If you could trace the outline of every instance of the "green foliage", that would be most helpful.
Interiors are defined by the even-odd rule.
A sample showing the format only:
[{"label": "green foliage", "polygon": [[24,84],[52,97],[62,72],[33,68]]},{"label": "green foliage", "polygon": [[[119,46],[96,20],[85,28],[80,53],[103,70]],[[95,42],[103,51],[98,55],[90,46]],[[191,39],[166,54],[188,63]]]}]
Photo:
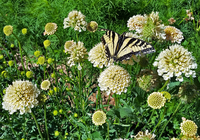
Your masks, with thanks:
[{"label": "green foliage", "polygon": [[[148,130],[157,135],[156,139],[167,139],[180,136],[181,131],[180,128],[181,118],[184,117],[193,121],[200,127],[200,120],[199,116],[200,112],[200,98],[199,94],[200,86],[200,55],[199,16],[198,14],[200,2],[196,0],[192,1],[180,0],[163,0],[159,1],[149,0],[136,0],[132,1],[128,0],[76,0],[78,1],[70,0],[63,1],[57,0],[0,0],[0,26],[2,30],[5,25],[13,25],[13,32],[19,39],[18,41],[14,35],[6,36],[0,31],[0,52],[4,57],[0,61],[0,111],[0,127],[0,139],[42,139],[38,131],[39,129],[44,139],[97,140],[124,138],[130,138],[131,135],[135,135],[140,131]],[[127,93],[107,97],[94,93],[101,93],[98,84],[98,78],[103,69],[95,67],[87,60],[81,63],[82,70],[78,70],[78,64],[72,67],[66,64],[70,55],[63,52],[65,42],[71,40],[84,42],[84,45],[88,52],[99,42],[101,37],[105,33],[97,31],[93,33],[87,31],[83,32],[76,32],[72,27],[63,29],[63,21],[72,10],[77,10],[84,14],[87,22],[96,21],[99,27],[112,30],[120,34],[124,32],[128,32],[127,23],[128,19],[134,15],[139,15],[149,14],[153,11],[158,11],[161,20],[164,25],[169,25],[169,20],[172,16],[176,21],[172,26],[176,27],[183,33],[184,39],[181,44],[191,52],[197,63],[196,78],[191,78],[184,77],[184,82],[177,82],[174,78],[163,88],[173,96],[170,102],[165,102],[165,106],[160,109],[154,110],[148,106],[147,99],[152,92],[156,92],[162,87],[156,87],[152,90],[146,91],[137,86],[137,77],[141,70],[146,69],[156,70],[152,64],[160,52],[164,49],[173,44],[168,41],[164,41],[152,40],[151,44],[155,47],[156,53],[147,55],[149,65],[143,69],[137,62],[134,66],[118,63],[130,73],[132,82],[128,89]],[[18,111],[12,114],[3,109],[3,90],[13,83],[11,82],[22,79],[30,81],[37,85],[41,93],[45,94],[48,99],[44,105],[35,107],[31,109],[35,115],[39,128],[30,113],[20,115]],[[180,104],[179,89],[186,81],[195,87],[190,89],[198,96],[190,103],[184,104]],[[98,110],[103,110],[107,115],[106,123],[101,126],[95,126],[92,121],[92,114]],[[57,23],[58,27],[55,35],[43,35],[45,26],[49,22]],[[49,58],[55,59],[53,64],[36,65],[39,58],[34,56],[34,51],[41,51],[41,56],[44,56],[46,60]],[[49,90],[45,91],[40,88],[41,82],[47,79],[51,82]],[[187,17],[186,10],[191,9],[194,20],[190,21],[185,20]],[[22,47],[22,53],[25,69],[21,66],[21,57],[20,55],[19,40]],[[42,42],[47,39],[51,41],[51,45],[45,49]],[[33,77],[28,79],[24,73],[30,69],[33,73]],[[64,111],[55,116],[53,113],[54,109],[58,111],[61,109]],[[9,67],[7,61],[13,60],[15,66]],[[27,28],[27,34],[23,35],[21,31],[23,28]],[[59,131],[59,136],[54,135],[54,131]],[[54,78],[50,77],[52,73],[56,74]],[[54,92],[51,96],[49,93],[50,89]],[[108,103],[114,98],[115,103]],[[164,80],[160,84],[162,85],[166,84]],[[57,87],[58,91],[53,91]],[[198,129],[198,134],[200,134],[200,129]],[[11,44],[15,45],[11,48]],[[3,70],[6,74],[2,74]],[[77,116],[73,115],[77,112]]]}]

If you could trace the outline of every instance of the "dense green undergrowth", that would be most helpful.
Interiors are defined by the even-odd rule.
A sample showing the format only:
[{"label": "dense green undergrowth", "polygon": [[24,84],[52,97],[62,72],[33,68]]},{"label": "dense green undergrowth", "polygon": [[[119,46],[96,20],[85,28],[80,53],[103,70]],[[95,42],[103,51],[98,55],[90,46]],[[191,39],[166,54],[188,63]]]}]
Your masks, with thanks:
[{"label": "dense green undergrowth", "polygon": [[[0,70],[1,74],[0,83],[0,91],[1,95],[0,104],[0,139],[43,139],[65,139],[96,140],[125,138],[129,139],[140,131],[148,130],[156,135],[157,140],[167,140],[173,137],[182,138],[180,126],[182,122],[182,117],[194,121],[197,126],[200,126],[200,98],[199,94],[200,86],[200,45],[199,26],[200,20],[199,16],[200,6],[200,2],[196,0],[187,1],[185,0],[162,0],[158,1],[148,0],[136,0],[132,1],[126,0],[122,1],[118,0],[68,0],[64,1],[54,0],[15,0],[0,0],[0,25],[2,32],[0,32],[0,55],[4,55],[0,62]],[[98,29],[109,29],[121,34],[128,31],[127,22],[132,15],[148,15],[153,12],[159,12],[159,18],[165,26],[169,25],[169,19],[173,17],[176,21],[172,26],[178,28],[183,34],[184,38],[180,44],[191,53],[197,64],[196,77],[185,77],[182,83],[173,78],[166,84],[166,81],[162,79],[158,86],[146,91],[138,86],[137,80],[141,75],[141,71],[149,69],[155,71],[158,69],[153,66],[155,59],[163,50],[174,44],[169,41],[163,41],[152,39],[150,42],[154,47],[157,52],[146,55],[147,65],[142,65],[136,62],[132,65],[115,63],[128,71],[131,77],[131,83],[126,92],[119,95],[115,94],[109,97],[115,99],[115,104],[107,103],[103,104],[104,100],[109,100],[103,94],[98,86],[98,78],[100,74],[104,69],[93,67],[92,63],[86,59],[81,63],[82,69],[78,71],[78,63],[71,68],[67,63],[70,54],[66,54],[63,50],[66,41],[73,40],[76,42],[81,41],[88,52],[100,41],[102,36],[105,32],[99,31],[92,33],[88,31],[76,32],[72,27],[63,29],[63,21],[73,9],[81,12],[85,17],[86,22],[95,21],[98,23]],[[19,111],[12,114],[3,109],[3,97],[5,93],[5,89],[15,80],[28,80],[36,85],[40,89],[40,93],[45,95],[47,99],[45,103],[31,109],[33,113],[26,113],[21,115]],[[164,105],[161,109],[153,109],[148,106],[147,99],[152,92],[157,92],[161,89],[171,94],[171,100]],[[92,121],[92,116],[96,110],[103,110],[106,114],[107,118],[106,122],[101,126],[96,126]],[[52,35],[44,35],[45,27],[46,23],[56,23],[58,27],[56,33]],[[7,37],[3,32],[3,28],[7,25],[13,25],[13,34]],[[45,64],[38,65],[38,59],[33,53],[40,50],[41,56],[45,56]],[[52,83],[49,90],[42,90],[40,86],[42,82],[47,79]],[[189,8],[195,20],[187,20],[188,16],[186,12]],[[43,42],[46,40],[51,40],[51,46],[45,49]],[[26,65],[26,69],[18,65],[22,62],[20,55],[27,57],[23,59]],[[27,71],[33,71],[33,76],[29,78],[25,75]],[[184,87],[185,96],[180,96],[180,87]],[[53,64],[48,64],[47,59],[50,58],[54,59]],[[23,35],[21,30],[27,27],[27,34]],[[13,66],[7,65],[10,60],[14,62]],[[200,129],[197,129],[197,134],[200,134]],[[20,45],[23,49],[20,53]],[[37,130],[41,129],[41,135]],[[37,121],[33,120],[35,115]],[[55,74],[55,78],[50,74]],[[14,43],[14,47],[10,46]],[[35,123],[38,122],[38,127]],[[90,100],[94,98],[97,100]]]}]

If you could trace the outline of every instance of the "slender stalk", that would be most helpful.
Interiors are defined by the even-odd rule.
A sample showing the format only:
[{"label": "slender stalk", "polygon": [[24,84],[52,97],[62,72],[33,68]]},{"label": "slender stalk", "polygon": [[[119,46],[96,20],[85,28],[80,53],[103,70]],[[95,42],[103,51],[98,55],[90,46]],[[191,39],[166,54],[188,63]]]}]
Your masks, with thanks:
[{"label": "slender stalk", "polygon": [[153,110],[150,117],[147,122],[148,122],[148,124],[151,119],[155,111],[155,109],[153,109]]},{"label": "slender stalk", "polygon": [[39,126],[35,116],[32,111],[31,113],[32,117],[33,117],[35,122],[40,136],[42,140],[44,140],[44,138],[43,137]]},{"label": "slender stalk", "polygon": [[106,120],[107,126],[107,136],[108,140],[109,140],[109,124]]},{"label": "slender stalk", "polygon": [[[114,92],[115,104],[115,108],[118,109],[118,103],[119,103],[117,94],[115,93]],[[120,118],[116,117],[114,123],[119,123],[119,119]]]},{"label": "slender stalk", "polygon": [[47,124],[46,113],[46,104],[44,104],[44,114],[45,122],[45,126],[47,138],[47,140],[49,140],[49,136]]},{"label": "slender stalk", "polygon": [[77,43],[79,41],[78,37],[78,33],[79,32],[75,31],[76,33]]},{"label": "slender stalk", "polygon": [[100,108],[100,99],[101,95],[100,92],[100,88],[101,87],[97,86],[98,91],[96,103],[96,111],[98,107],[98,103],[99,105],[99,110]]},{"label": "slender stalk", "polygon": [[13,34],[17,40],[18,42],[20,52],[21,62],[23,69],[25,72],[26,73],[25,67],[24,66],[22,52],[22,48],[18,37],[13,33]]},{"label": "slender stalk", "polygon": [[44,74],[44,81],[46,79],[46,75],[45,74],[46,70],[46,66],[48,65],[44,64],[43,66]]},{"label": "slender stalk", "polygon": [[154,132],[154,131],[160,124],[164,117],[165,111],[166,113],[166,108],[164,108],[164,110],[163,114],[158,123],[151,132],[151,133]]},{"label": "slender stalk", "polygon": [[164,126],[160,134],[158,139],[160,139],[165,129],[165,128],[167,125],[171,120],[177,111],[178,109],[181,104],[181,102],[180,102],[177,107],[176,109],[170,118]]},{"label": "slender stalk", "polygon": [[169,83],[170,79],[168,79],[165,83],[162,88],[158,90],[159,92],[163,90],[167,85]]},{"label": "slender stalk", "polygon": [[57,37],[59,41],[59,42],[61,46],[61,40],[57,34],[55,32],[55,34]]}]

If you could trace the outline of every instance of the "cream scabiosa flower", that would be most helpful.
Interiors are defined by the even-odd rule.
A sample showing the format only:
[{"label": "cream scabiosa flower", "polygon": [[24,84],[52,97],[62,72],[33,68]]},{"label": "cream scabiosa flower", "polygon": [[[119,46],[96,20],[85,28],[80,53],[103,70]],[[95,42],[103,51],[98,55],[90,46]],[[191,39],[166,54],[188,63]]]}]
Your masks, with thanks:
[{"label": "cream scabiosa flower", "polygon": [[123,92],[127,92],[127,88],[130,84],[131,82],[131,78],[128,72],[123,68],[119,66],[113,65],[111,65],[101,73],[98,79],[99,84],[98,84],[101,90],[102,91],[106,91],[108,95],[112,92],[112,93],[121,94]]},{"label": "cream scabiosa flower", "polygon": [[46,90],[48,90],[50,85],[50,81],[48,80],[44,80],[41,84],[41,89]]},{"label": "cream scabiosa flower", "polygon": [[70,41],[66,41],[64,45],[65,53],[70,52],[73,50],[75,44],[76,46],[76,43],[72,40]]},{"label": "cream scabiosa flower", "polygon": [[164,106],[165,102],[166,102],[166,98],[164,97],[162,93],[158,92],[155,92],[151,93],[148,97],[147,101],[149,106],[154,109],[159,109]]},{"label": "cream scabiosa flower", "polygon": [[180,44],[181,42],[184,38],[182,34],[183,34],[180,30],[174,27],[170,26],[166,26],[164,30],[166,34],[166,40],[170,40],[173,44],[174,43],[176,42]]},{"label": "cream scabiosa flower", "polygon": [[176,80],[182,82],[183,80],[182,74],[184,73],[186,77],[189,77],[191,75],[192,77],[196,77],[196,74],[194,70],[195,69],[197,68],[197,64],[195,62],[193,57],[189,51],[188,53],[188,50],[184,48],[180,45],[173,45],[168,47],[170,48],[161,52],[157,58],[156,58],[154,63],[152,64],[156,67],[158,67],[158,69],[157,71],[159,76],[161,76],[166,80],[170,79],[171,77],[176,76]]},{"label": "cream scabiosa flower", "polygon": [[105,46],[101,43],[96,44],[98,45],[94,45],[96,46],[92,48],[88,54],[89,55],[88,59],[92,64],[93,62],[93,66],[96,67],[103,68],[103,66],[107,66],[108,64],[108,60],[106,56],[105,50]]},{"label": "cream scabiosa flower", "polygon": [[45,26],[45,34],[50,35],[52,35],[56,32],[57,28],[57,24],[55,23],[47,23]]},{"label": "cream scabiosa flower", "polygon": [[79,41],[76,45],[73,45],[70,52],[69,51],[70,55],[70,58],[69,56],[67,64],[71,67],[75,65],[77,63],[79,63],[85,60],[86,58],[87,60],[87,50],[84,46],[84,43]]},{"label": "cream scabiosa flower", "polygon": [[159,20],[159,13],[157,12],[153,12],[149,15],[143,15],[145,16],[138,15],[131,17],[128,21],[127,27],[129,27],[129,30],[134,30],[136,31],[135,36],[139,36],[139,38],[144,40],[148,40],[148,41],[153,39],[153,38],[161,40],[164,40],[166,38],[165,35],[164,28],[165,28],[164,24],[161,24],[161,22],[163,21]]},{"label": "cream scabiosa flower", "polygon": [[2,104],[4,109],[7,110],[12,114],[18,110],[20,110],[20,114],[23,114],[28,112],[31,113],[31,108],[38,105],[38,102],[37,97],[39,96],[40,92],[36,85],[32,85],[34,84],[28,81],[23,81],[19,80],[21,81],[16,81],[11,84],[13,85],[8,85],[10,86],[6,88],[6,93],[3,98],[3,102]]},{"label": "cream scabiosa flower", "polygon": [[97,30],[98,26],[97,22],[93,21],[91,21],[91,22],[87,24],[87,30],[90,32],[95,32]]},{"label": "cream scabiosa flower", "polygon": [[3,29],[4,34],[7,36],[11,35],[13,32],[13,26],[9,25],[6,25]]},{"label": "cream scabiosa flower", "polygon": [[184,118],[182,118],[183,122],[179,125],[181,125],[180,130],[181,128],[181,133],[186,136],[195,136],[197,132],[197,128],[198,128],[196,124],[192,121],[191,120],[187,120]]},{"label": "cream scabiosa flower", "polygon": [[92,122],[96,125],[101,125],[105,123],[106,119],[106,114],[102,111],[96,111],[92,116]]},{"label": "cream scabiosa flower", "polygon": [[132,17],[128,20],[127,24],[127,28],[128,26],[129,30],[133,30],[140,31],[140,30],[143,26],[146,21],[145,17],[141,15],[137,15]]},{"label": "cream scabiosa flower", "polygon": [[84,31],[86,31],[87,22],[85,20],[85,16],[79,11],[74,10],[69,13],[67,18],[65,18],[63,23],[64,25],[64,29],[70,27],[74,28],[74,30],[76,30],[80,32],[83,30]]},{"label": "cream scabiosa flower", "polygon": [[133,140],[155,140],[156,135],[154,134],[149,133],[147,129],[145,132],[141,131],[138,132],[137,135],[133,136],[135,139]]}]

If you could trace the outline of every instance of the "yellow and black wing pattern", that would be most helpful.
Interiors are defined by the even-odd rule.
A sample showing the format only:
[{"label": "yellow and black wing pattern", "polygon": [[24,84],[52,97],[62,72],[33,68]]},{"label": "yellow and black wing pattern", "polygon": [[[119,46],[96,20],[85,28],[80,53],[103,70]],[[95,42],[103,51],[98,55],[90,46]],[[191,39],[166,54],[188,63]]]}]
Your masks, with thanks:
[{"label": "yellow and black wing pattern", "polygon": [[100,31],[106,31],[106,32],[101,38],[101,40],[103,44],[105,47],[105,51],[107,56],[109,60],[112,59],[115,61],[129,60],[132,55],[138,55],[142,53],[145,54],[147,54],[155,52],[155,51],[154,47],[150,44],[140,39],[125,36],[125,32],[121,35],[113,31],[105,29],[100,29]]}]

